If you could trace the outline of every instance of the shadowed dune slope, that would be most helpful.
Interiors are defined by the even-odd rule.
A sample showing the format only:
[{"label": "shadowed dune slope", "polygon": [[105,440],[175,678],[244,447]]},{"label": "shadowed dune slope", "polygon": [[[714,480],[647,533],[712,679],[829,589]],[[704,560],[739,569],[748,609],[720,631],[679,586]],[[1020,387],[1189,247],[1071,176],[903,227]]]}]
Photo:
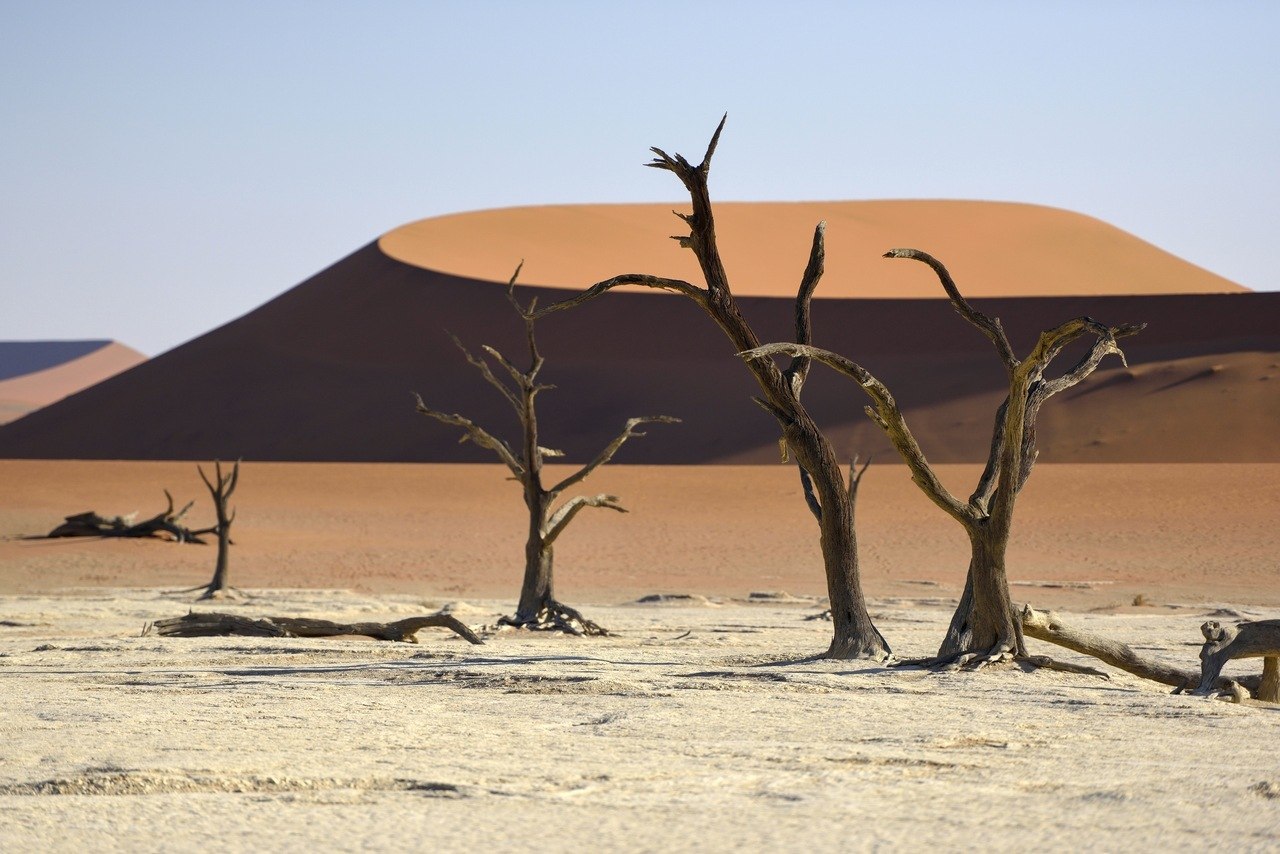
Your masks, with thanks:
[{"label": "shadowed dune slope", "polygon": [[[721,203],[715,209],[717,235],[734,292],[741,296],[792,296],[798,284],[816,223],[826,220],[827,271],[818,294],[825,297],[936,298],[941,295],[935,277],[919,264],[884,265],[879,256],[895,246],[921,248],[943,260],[970,297],[1240,292],[1247,289],[1185,261],[1105,222],[1074,212],[1031,204],[953,200],[880,200],[876,201]],[[625,272],[640,272],[701,282],[695,259],[661,236],[686,232],[666,204],[540,206],[479,211],[421,220],[395,229],[379,239],[382,250],[404,263],[469,278],[505,282],[518,261],[525,259],[521,280],[527,284],[583,286]]]},{"label": "shadowed dune slope", "polygon": [[[219,458],[337,461],[492,461],[489,452],[457,442],[459,433],[415,414],[410,393],[419,390],[433,407],[464,414],[508,437],[516,425],[507,404],[469,367],[444,332],[450,330],[475,350],[487,342],[522,363],[522,330],[499,286],[402,264],[370,244],[249,314],[129,371],[0,429],[0,458],[166,459]],[[997,298],[978,300],[980,309],[1001,317],[1017,349],[1025,352],[1040,330],[1083,313],[1107,322],[1146,321],[1149,330],[1125,343],[1131,368],[1112,361],[1088,383],[1050,403],[1042,416],[1043,461],[1280,461],[1273,428],[1280,416],[1280,294],[1249,293]],[[544,443],[567,451],[569,462],[587,459],[618,432],[628,415],[669,414],[683,417],[683,425],[657,426],[619,453],[620,463],[776,462],[777,426],[750,401],[754,385],[715,326],[683,297],[649,293],[617,293],[541,322],[538,333],[547,362],[542,377],[559,388],[540,397]],[[814,308],[817,343],[855,356],[894,389],[929,456],[940,463],[982,460],[1004,377],[989,343],[939,299],[818,299]],[[853,385],[817,367],[804,393],[819,422],[830,426],[840,453],[877,452],[884,462],[894,459],[861,413],[863,402]],[[765,341],[791,336],[792,302],[785,297],[743,297],[741,306]],[[572,291],[532,288],[544,304]]]},{"label": "shadowed dune slope", "polygon": [[144,355],[120,343],[107,340],[59,341],[0,342],[0,424],[4,424],[137,365],[147,359]]}]

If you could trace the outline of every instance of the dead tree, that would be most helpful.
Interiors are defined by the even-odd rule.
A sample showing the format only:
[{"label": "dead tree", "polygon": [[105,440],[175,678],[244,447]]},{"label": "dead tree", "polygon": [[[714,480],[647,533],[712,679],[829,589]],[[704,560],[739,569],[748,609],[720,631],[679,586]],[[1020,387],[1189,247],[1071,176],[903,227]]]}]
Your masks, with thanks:
[{"label": "dead tree", "polygon": [[484,643],[473,631],[454,616],[444,613],[402,619],[389,623],[339,623],[320,619],[270,616],[257,619],[238,615],[212,612],[197,613],[191,612],[181,617],[158,620],[143,627],[143,635],[183,637],[230,636],[277,637],[309,637],[364,636],[383,641],[417,643],[417,632],[426,627],[445,627],[475,645]]},{"label": "dead tree", "polygon": [[182,520],[195,502],[189,502],[180,510],[175,512],[172,496],[166,489],[167,509],[141,522],[134,522],[135,514],[107,518],[90,511],[64,517],[64,522],[44,536],[34,539],[49,539],[79,537],[124,538],[152,538],[171,539],[175,542],[204,544],[204,540],[199,537],[210,530],[193,531],[182,525]]},{"label": "dead tree", "polygon": [[[812,360],[800,354],[783,369],[766,359],[747,362],[762,394],[754,400],[776,419],[781,428],[783,451],[794,457],[803,474],[806,500],[819,522],[820,540],[833,619],[833,640],[824,656],[839,659],[865,658],[880,661],[891,657],[890,647],[872,622],[861,587],[849,484],[844,481],[835,451],[799,400]],[[576,296],[540,309],[535,316],[580,305],[622,285],[636,285],[678,293],[692,300],[717,324],[737,352],[759,347],[760,340],[741,313],[732,292],[719,251],[708,184],[709,168],[725,123],[722,118],[700,163],[695,166],[678,154],[673,156],[658,148],[651,149],[656,156],[647,166],[671,172],[679,178],[691,198],[692,213],[676,215],[687,224],[690,233],[672,238],[694,252],[705,280],[705,288],[680,280],[641,274],[625,274],[597,283]],[[817,225],[795,302],[796,341],[804,346],[812,342],[811,299],[823,273],[825,222]]]},{"label": "dead tree", "polygon": [[[1005,563],[1016,498],[1027,481],[1037,457],[1035,420],[1046,400],[1086,379],[1108,353],[1124,358],[1116,339],[1139,332],[1144,325],[1107,326],[1087,317],[1076,318],[1043,333],[1029,355],[1019,360],[999,321],[978,311],[962,296],[944,265],[926,253],[913,249],[893,249],[884,257],[912,259],[927,264],[938,276],[956,311],[993,343],[1008,376],[1009,394],[997,411],[988,460],[974,493],[963,502],[943,486],[905,422],[899,407],[889,390],[862,366],[838,354],[808,346],[784,343],[751,348],[740,354],[751,363],[770,363],[775,355],[816,359],[855,381],[873,401],[864,411],[884,432],[910,469],[912,478],[929,499],[961,524],[971,543],[971,559],[963,595],[936,658],[928,663],[980,666],[1014,658],[1028,659],[1017,612],[1010,596]],[[1073,341],[1092,336],[1093,344],[1071,370],[1052,380],[1044,376],[1052,361]]]},{"label": "dead tree", "polygon": [[519,267],[508,283],[507,297],[524,324],[530,363],[529,369],[521,371],[495,348],[485,345],[482,349],[510,376],[515,388],[497,377],[486,359],[472,355],[455,336],[454,342],[487,382],[499,391],[513,408],[522,428],[522,446],[520,452],[462,415],[444,413],[427,407],[420,395],[416,395],[418,413],[464,430],[462,441],[471,441],[494,452],[522,486],[530,518],[525,550],[525,569],[519,602],[514,616],[502,618],[501,624],[521,628],[557,630],[579,635],[607,635],[606,630],[555,598],[553,583],[554,544],[577,514],[587,506],[626,512],[615,495],[576,496],[556,506],[561,494],[586,479],[595,470],[610,461],[627,439],[645,435],[635,429],[645,423],[678,423],[679,419],[667,416],[636,417],[627,421],[622,432],[590,462],[548,488],[543,482],[544,459],[562,456],[564,452],[541,446],[536,408],[537,395],[554,387],[537,382],[544,360],[537,347],[534,330],[536,299],[524,307],[516,298],[514,289]]},{"label": "dead tree", "polygon": [[202,467],[198,466],[198,471],[210,494],[214,504],[216,516],[216,525],[207,531],[218,534],[218,554],[213,577],[199,598],[202,600],[228,597],[236,592],[230,587],[227,578],[230,538],[230,528],[235,518],[235,511],[228,512],[228,502],[238,483],[240,461],[236,462],[229,474],[224,475],[219,461],[215,461],[215,472],[216,484],[207,477]]}]

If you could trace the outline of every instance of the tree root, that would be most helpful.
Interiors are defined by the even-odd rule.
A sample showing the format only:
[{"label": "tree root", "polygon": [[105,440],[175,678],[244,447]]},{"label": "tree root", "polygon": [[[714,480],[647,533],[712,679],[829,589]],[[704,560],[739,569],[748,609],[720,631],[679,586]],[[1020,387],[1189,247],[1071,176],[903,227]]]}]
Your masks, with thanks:
[{"label": "tree root", "polygon": [[611,636],[608,630],[585,617],[576,609],[554,600],[550,600],[532,616],[523,618],[518,615],[499,618],[497,625],[498,629],[508,628],[525,629],[535,631],[557,631],[576,636]]},{"label": "tree root", "polygon": [[232,614],[212,612],[190,612],[182,617],[159,620],[144,626],[143,635],[155,634],[161,636],[187,637],[225,636],[288,637],[330,637],[342,635],[358,635],[384,641],[417,643],[416,633],[423,628],[433,626],[448,628],[471,643],[482,644],[482,640],[468,627],[450,614],[440,614],[412,617],[388,623],[340,623],[312,618],[266,617],[256,619]]}]

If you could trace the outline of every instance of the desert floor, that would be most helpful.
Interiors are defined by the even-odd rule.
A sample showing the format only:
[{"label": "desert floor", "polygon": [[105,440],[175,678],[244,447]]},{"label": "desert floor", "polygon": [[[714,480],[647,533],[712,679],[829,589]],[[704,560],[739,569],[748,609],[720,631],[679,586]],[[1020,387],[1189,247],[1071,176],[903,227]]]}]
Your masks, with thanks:
[{"label": "desert floor", "polygon": [[[353,639],[165,638],[139,635],[145,623],[186,612],[193,597],[167,591],[208,580],[214,548],[153,542],[23,541],[77,511],[156,513],[167,486],[180,504],[196,498],[191,524],[209,524],[210,506],[192,463],[0,462],[0,586],[0,848],[7,850],[152,850],[268,846],[280,850],[538,845],[647,850],[970,846],[1010,849],[1055,842],[1114,850],[1154,845],[1272,850],[1280,830],[1280,708],[1170,695],[1166,688],[1114,671],[1109,680],[1039,670],[936,674],[846,662],[798,661],[826,646],[831,625],[814,619],[824,593],[813,522],[786,467],[613,467],[587,481],[593,491],[618,493],[632,514],[583,513],[557,549],[559,593],[618,634],[597,640],[503,631],[474,647],[440,630],[424,630],[418,647]],[[1040,466],[1022,498],[1010,562],[1015,598],[1072,612],[1067,619],[1194,670],[1202,620],[1277,617],[1278,466]],[[477,628],[511,608],[520,570],[521,500],[497,466],[244,464],[231,577],[250,597],[220,610],[382,621],[446,607]],[[965,541],[952,522],[917,494],[902,466],[873,466],[863,483],[857,521],[876,622],[900,656],[927,655],[940,640],[964,575]],[[947,466],[942,476],[964,495],[977,467]],[[1033,651],[1083,663],[1075,654],[1032,641]],[[652,593],[689,596],[636,605]],[[1228,672],[1253,672],[1255,661],[1234,664]]]}]

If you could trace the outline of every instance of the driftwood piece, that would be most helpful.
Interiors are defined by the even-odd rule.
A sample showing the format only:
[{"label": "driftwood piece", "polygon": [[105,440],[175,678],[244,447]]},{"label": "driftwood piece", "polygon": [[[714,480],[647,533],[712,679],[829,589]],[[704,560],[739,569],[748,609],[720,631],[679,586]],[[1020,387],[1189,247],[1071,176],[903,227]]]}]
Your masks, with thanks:
[{"label": "driftwood piece", "polygon": [[[1264,620],[1225,626],[1216,621],[1207,621],[1200,627],[1206,641],[1201,650],[1201,675],[1195,693],[1199,695],[1217,694],[1225,689],[1220,685],[1234,681],[1221,679],[1221,671],[1227,662],[1234,659],[1263,657],[1264,661],[1263,673],[1256,689],[1251,689],[1256,699],[1280,704],[1280,620]],[[1243,685],[1247,680],[1236,680]]]},{"label": "driftwood piece", "polygon": [[[1201,681],[1200,674],[1141,655],[1125,644],[1095,633],[1065,624],[1055,612],[1036,611],[1028,605],[1021,612],[1021,628],[1025,636],[1052,643],[1097,658],[1114,667],[1140,677],[1174,687],[1176,693],[1193,690]],[[1261,677],[1245,677],[1235,681],[1253,695],[1258,696],[1262,681]],[[1222,679],[1215,674],[1214,688],[1229,693],[1233,680]]]},{"label": "driftwood piece", "polygon": [[451,630],[473,644],[482,644],[480,637],[458,619],[447,613],[412,617],[388,623],[363,622],[355,623],[340,623],[319,619],[269,616],[257,619],[220,612],[191,612],[181,617],[158,620],[144,627],[143,634],[178,637],[233,636],[279,637],[329,637],[347,635],[364,636],[383,641],[417,643],[416,633],[425,627],[443,627]]}]

